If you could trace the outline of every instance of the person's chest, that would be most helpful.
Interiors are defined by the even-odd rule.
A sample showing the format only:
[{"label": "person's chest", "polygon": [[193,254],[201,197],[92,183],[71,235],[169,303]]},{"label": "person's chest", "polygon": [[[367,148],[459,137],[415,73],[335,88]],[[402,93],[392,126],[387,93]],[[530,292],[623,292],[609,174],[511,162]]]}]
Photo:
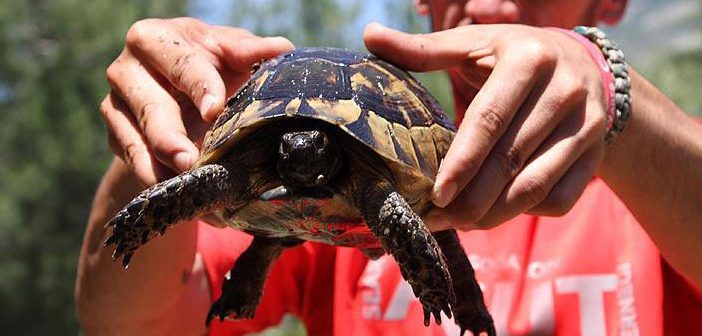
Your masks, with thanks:
[{"label": "person's chest", "polygon": [[[634,335],[657,335],[662,331],[662,278],[658,251],[632,217],[618,206],[604,206],[596,187],[589,190],[568,215],[560,218],[541,218],[521,216],[493,230],[461,233],[461,241],[474,267],[499,335],[551,334],[564,335],[606,335],[611,334]],[[394,260],[388,255],[374,261],[366,261],[360,253],[350,250],[338,254],[335,280],[334,327],[336,335],[382,334],[387,335],[459,335],[460,329],[444,315],[442,325],[423,326],[422,310],[408,283],[404,281]]]}]

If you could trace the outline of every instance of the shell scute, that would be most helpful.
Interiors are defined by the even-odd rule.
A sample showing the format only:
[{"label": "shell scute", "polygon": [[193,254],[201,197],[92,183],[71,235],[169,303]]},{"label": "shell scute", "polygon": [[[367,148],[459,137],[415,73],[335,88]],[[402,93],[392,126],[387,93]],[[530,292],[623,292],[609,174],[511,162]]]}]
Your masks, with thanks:
[{"label": "shell scute", "polygon": [[440,162],[446,153],[455,133],[455,128],[436,101],[419,82],[408,73],[372,56],[330,48],[306,48],[297,50],[262,64],[249,81],[228,103],[226,109],[206,136],[200,165],[215,159],[232,144],[260,125],[283,118],[311,118],[324,121],[337,126],[383,157],[391,169],[409,183],[419,183],[418,189],[432,183]]}]

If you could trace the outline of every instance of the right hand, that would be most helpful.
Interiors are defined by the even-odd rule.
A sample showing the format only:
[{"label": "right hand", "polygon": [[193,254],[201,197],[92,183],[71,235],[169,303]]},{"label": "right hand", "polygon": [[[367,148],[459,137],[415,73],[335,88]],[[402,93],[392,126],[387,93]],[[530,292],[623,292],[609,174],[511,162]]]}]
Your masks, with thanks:
[{"label": "right hand", "polygon": [[107,126],[110,146],[115,154],[123,159],[142,184],[150,185],[173,174],[190,168],[199,155],[197,146],[210,124],[224,107],[225,99],[249,78],[253,63],[274,57],[293,48],[292,43],[283,37],[260,37],[242,29],[220,26],[212,26],[191,18],[170,19],[146,19],[134,23],[127,33],[124,50],[106,70],[108,81],[112,89],[101,103],[100,110]]}]

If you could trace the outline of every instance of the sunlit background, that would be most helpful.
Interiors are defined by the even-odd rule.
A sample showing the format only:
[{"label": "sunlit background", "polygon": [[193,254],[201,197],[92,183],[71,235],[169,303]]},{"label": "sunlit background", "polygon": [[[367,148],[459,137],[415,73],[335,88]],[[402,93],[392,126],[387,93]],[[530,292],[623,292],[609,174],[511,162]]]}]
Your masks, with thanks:
[{"label": "sunlit background", "polygon": [[[191,15],[211,23],[242,26],[260,34],[285,35],[299,46],[336,46],[362,50],[361,31],[366,22],[377,21],[396,28],[414,32],[426,31],[427,22],[413,13],[412,0],[167,0],[153,1],[131,0],[2,0],[0,4],[0,308],[0,335],[67,335],[79,333],[73,302],[73,293],[77,256],[93,192],[111,156],[106,143],[105,132],[97,110],[99,102],[107,91],[104,69],[119,52],[128,26],[139,18]],[[702,0],[631,0],[626,19],[620,27],[607,30],[623,47],[632,64],[693,116],[702,117]],[[441,73],[419,76],[447,109],[451,111],[448,84]],[[304,334],[304,327],[291,318],[267,334]]]}]

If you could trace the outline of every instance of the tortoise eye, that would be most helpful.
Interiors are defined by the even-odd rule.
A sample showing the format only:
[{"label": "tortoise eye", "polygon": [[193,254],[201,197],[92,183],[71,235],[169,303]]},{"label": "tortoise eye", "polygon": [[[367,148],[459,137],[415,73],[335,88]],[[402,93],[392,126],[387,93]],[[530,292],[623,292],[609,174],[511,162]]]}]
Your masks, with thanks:
[{"label": "tortoise eye", "polygon": [[284,159],[287,159],[291,150],[290,145],[288,141],[287,142],[284,135],[283,138],[280,143],[278,153],[279,151],[279,155]]}]

